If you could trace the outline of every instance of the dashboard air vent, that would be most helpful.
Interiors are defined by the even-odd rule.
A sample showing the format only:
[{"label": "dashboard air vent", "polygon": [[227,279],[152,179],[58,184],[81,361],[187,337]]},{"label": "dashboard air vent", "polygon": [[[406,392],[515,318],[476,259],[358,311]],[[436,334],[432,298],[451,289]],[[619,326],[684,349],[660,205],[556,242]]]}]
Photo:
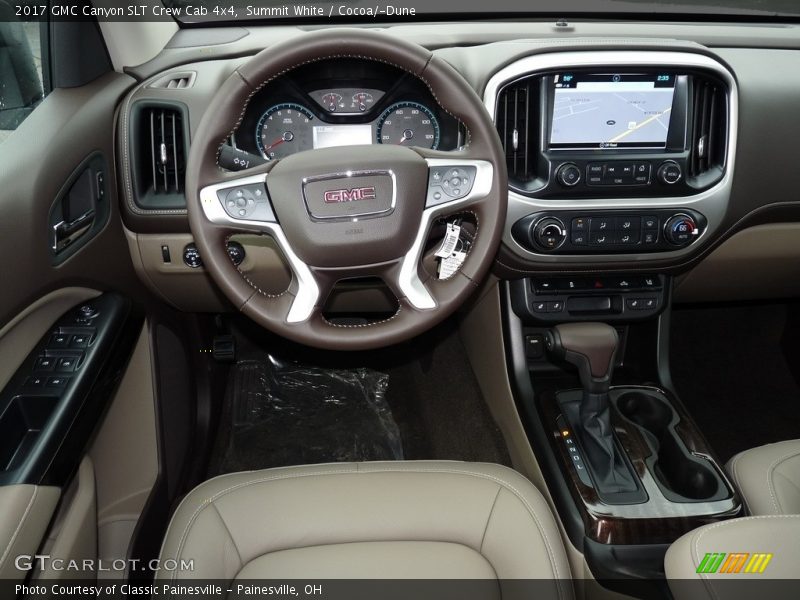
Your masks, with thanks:
[{"label": "dashboard air vent", "polygon": [[147,108],[143,113],[142,124],[145,130],[145,134],[149,141],[143,148],[142,166],[149,169],[151,176],[150,189],[156,194],[182,193],[184,184],[184,172],[186,159],[183,139],[183,121],[182,116],[178,110],[166,108]]},{"label": "dashboard air vent", "polygon": [[131,113],[130,138],[131,167],[133,176],[134,200],[139,207],[148,210],[179,209],[185,208],[185,169],[188,151],[188,138],[186,108],[183,104],[152,101],[136,103]]},{"label": "dashboard air vent", "polygon": [[539,130],[540,82],[538,78],[530,77],[508,85],[498,94],[495,122],[505,153],[509,178],[511,183],[523,186],[536,178],[536,166],[539,153]]},{"label": "dashboard air vent", "polygon": [[151,88],[168,89],[186,89],[193,86],[197,75],[195,71],[188,71],[190,72],[171,73],[159,79],[150,85]]},{"label": "dashboard air vent", "polygon": [[698,178],[711,171],[718,172],[725,168],[728,122],[728,106],[726,89],[718,80],[696,75],[692,80],[690,134],[689,177]]}]

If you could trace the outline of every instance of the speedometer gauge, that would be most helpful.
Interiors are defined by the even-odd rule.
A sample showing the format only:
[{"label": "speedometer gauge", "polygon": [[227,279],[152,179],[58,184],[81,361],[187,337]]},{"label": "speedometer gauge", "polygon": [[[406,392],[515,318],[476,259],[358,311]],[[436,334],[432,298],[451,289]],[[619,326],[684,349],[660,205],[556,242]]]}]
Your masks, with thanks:
[{"label": "speedometer gauge", "polygon": [[258,122],[256,133],[256,140],[257,146],[262,155],[269,160],[282,158],[292,154],[313,148],[313,116],[309,110],[302,106],[294,103],[284,103],[273,106],[266,111]]},{"label": "speedometer gauge", "polygon": [[433,149],[437,149],[440,141],[440,127],[438,121],[431,110],[423,105],[418,103],[406,101],[396,103],[388,107],[379,118],[377,125],[377,142],[383,144],[415,146]]}]

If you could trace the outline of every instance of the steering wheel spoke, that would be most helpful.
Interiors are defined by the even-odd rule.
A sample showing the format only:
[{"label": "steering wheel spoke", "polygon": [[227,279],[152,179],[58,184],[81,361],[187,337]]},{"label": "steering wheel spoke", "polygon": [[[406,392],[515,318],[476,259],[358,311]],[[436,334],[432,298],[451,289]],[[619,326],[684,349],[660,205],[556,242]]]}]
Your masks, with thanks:
[{"label": "steering wheel spoke", "polygon": [[199,197],[201,207],[207,220],[215,225],[237,231],[268,231],[278,223],[266,187],[267,173],[263,173],[241,177],[223,179],[221,182],[205,186],[200,190]]},{"label": "steering wheel spoke", "polygon": [[[457,153],[447,153],[435,152],[436,157],[426,157],[429,169],[427,193],[425,207],[414,242],[408,253],[402,259],[397,282],[398,287],[411,306],[419,310],[430,310],[436,308],[437,302],[424,282],[420,278],[420,264],[431,225],[436,218],[450,213],[454,213],[488,197],[492,188],[494,169],[490,161],[463,158]],[[424,150],[423,155],[433,153]]]}]

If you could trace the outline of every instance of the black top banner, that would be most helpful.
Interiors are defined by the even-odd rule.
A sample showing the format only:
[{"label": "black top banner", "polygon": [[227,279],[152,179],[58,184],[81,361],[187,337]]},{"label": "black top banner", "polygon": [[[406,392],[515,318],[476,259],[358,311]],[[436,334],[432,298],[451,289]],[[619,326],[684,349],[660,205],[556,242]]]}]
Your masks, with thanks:
[{"label": "black top banner", "polygon": [[598,18],[615,15],[664,19],[671,17],[682,20],[698,17],[712,17],[716,19],[800,20],[800,3],[796,0],[672,0],[668,2],[647,0],[499,0],[349,0],[286,2],[279,0],[125,0],[63,1],[26,0],[20,1],[0,0],[0,21],[62,20],[67,21],[91,20],[106,21],[176,21],[182,24],[224,24],[242,22],[362,22],[372,20],[379,22],[512,18]]}]

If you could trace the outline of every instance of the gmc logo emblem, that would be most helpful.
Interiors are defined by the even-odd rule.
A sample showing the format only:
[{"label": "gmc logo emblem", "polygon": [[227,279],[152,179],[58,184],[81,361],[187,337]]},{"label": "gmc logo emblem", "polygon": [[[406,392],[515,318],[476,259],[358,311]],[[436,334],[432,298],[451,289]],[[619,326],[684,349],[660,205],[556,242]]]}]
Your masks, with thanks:
[{"label": "gmc logo emblem", "polygon": [[324,194],[324,203],[336,203],[349,202],[363,200],[376,199],[376,188],[372,186],[347,189],[327,190]]}]

